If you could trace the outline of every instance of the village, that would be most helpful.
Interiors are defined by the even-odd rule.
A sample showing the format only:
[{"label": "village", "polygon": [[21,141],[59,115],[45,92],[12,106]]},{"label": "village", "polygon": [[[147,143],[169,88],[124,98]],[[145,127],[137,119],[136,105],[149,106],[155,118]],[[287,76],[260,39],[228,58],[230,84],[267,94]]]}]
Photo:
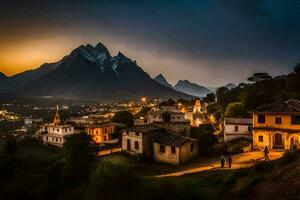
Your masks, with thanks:
[{"label": "village", "polygon": [[[207,157],[199,146],[199,140],[192,130],[197,130],[203,127],[211,127],[212,133],[217,140],[214,149],[223,148],[217,152],[217,155],[228,162],[226,157],[231,154],[242,153],[246,153],[248,164],[251,160],[264,161],[270,152],[271,159],[278,158],[282,155],[284,151],[297,150],[300,146],[300,102],[296,100],[290,100],[283,102],[277,102],[261,106],[252,111],[251,110],[252,118],[238,118],[224,117],[223,123],[217,125],[215,117],[210,111],[215,109],[217,103],[208,103],[198,98],[191,101],[190,105],[185,105],[183,101],[176,102],[170,98],[164,101],[155,101],[156,103],[144,97],[134,111],[137,114],[130,125],[120,121],[116,122],[113,116],[120,112],[128,112],[132,114],[133,110],[118,111],[118,112],[104,115],[95,114],[79,117],[71,117],[63,121],[60,116],[59,105],[54,114],[53,121],[48,123],[41,123],[42,120],[32,119],[25,118],[25,124],[33,123],[38,129],[34,136],[41,142],[46,145],[53,145],[59,147],[63,147],[65,143],[73,134],[84,133],[90,136],[92,141],[98,148],[98,155],[103,156],[115,154],[125,153],[133,157],[142,157],[153,162],[165,163],[176,166],[183,165],[200,157]],[[232,144],[239,145],[238,151],[232,152],[226,150]],[[234,159],[230,161],[234,163],[237,161]],[[222,165],[217,162],[216,166]]]}]

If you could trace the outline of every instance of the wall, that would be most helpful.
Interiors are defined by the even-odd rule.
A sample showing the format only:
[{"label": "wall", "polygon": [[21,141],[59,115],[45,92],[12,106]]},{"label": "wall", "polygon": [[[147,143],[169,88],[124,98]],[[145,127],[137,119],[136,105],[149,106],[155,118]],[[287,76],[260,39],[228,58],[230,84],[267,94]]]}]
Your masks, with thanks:
[{"label": "wall", "polygon": [[[258,118],[258,116],[259,115],[255,114],[253,116],[253,127],[266,127],[273,128],[290,129],[299,130],[300,132],[300,125],[292,125],[291,122],[291,115],[274,115],[269,114],[265,115],[265,124],[262,124],[257,122]],[[275,118],[277,117],[281,117],[282,123],[283,124],[275,124]]]},{"label": "wall", "polygon": [[164,128],[169,132],[173,134],[176,134],[184,136],[190,136],[190,128],[191,130],[190,122],[154,122],[153,124],[159,127]]},{"label": "wall", "polygon": [[[126,129],[122,134],[122,150],[131,153],[138,154],[142,154],[143,152],[143,137],[142,133],[133,132],[129,131],[127,133]],[[135,149],[135,141],[137,141],[139,145],[139,148],[137,149]],[[128,138],[130,141],[130,149],[127,148],[127,142]]]},{"label": "wall", "polygon": [[[184,163],[199,155],[198,152],[198,143],[195,141],[188,141],[190,142],[183,143],[185,144],[180,147],[180,164]],[[190,148],[191,144],[193,144],[194,148],[193,146],[193,150],[191,153]]]},{"label": "wall", "polygon": [[162,145],[165,146],[165,153],[161,153],[160,151],[160,147],[161,145],[157,143],[153,143],[153,150],[154,154],[153,156],[155,160],[155,161],[160,162],[166,163],[174,165],[178,165],[180,163],[179,160],[179,147],[176,147],[176,152],[175,154],[171,152],[171,146],[167,145]]},{"label": "wall", "polygon": [[[252,125],[239,125],[229,124],[225,124],[224,135],[224,140],[227,142],[235,139],[240,138],[242,137],[247,139],[252,140],[252,132],[250,128],[250,132],[248,128],[248,127]],[[236,133],[235,129],[235,126],[238,126],[238,130]]]}]

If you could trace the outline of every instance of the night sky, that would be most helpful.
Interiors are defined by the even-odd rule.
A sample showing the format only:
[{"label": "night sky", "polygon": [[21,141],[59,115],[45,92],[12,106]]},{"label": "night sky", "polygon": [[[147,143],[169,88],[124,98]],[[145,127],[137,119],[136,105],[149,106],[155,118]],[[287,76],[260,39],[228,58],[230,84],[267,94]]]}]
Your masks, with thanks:
[{"label": "night sky", "polygon": [[253,72],[269,72],[272,76],[291,72],[293,68],[300,60],[300,0],[294,0],[75,0],[71,1],[61,0],[3,0],[0,4],[0,70],[9,76],[27,69],[35,68],[46,62],[51,62],[59,60],[73,49],[82,44],[102,42],[114,56],[119,50],[136,61],[142,68],[152,76],[162,73],[173,85],[179,79],[186,79],[207,86],[219,86],[229,82],[236,83],[243,81]]}]

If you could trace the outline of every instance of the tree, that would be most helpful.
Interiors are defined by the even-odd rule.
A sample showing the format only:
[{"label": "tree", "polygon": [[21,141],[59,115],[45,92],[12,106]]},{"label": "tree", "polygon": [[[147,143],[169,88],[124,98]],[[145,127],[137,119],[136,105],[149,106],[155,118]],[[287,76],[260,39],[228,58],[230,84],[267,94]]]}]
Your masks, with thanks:
[{"label": "tree", "polygon": [[269,80],[272,79],[272,75],[271,77],[268,73],[254,73],[252,76],[247,79],[248,81],[253,82],[257,82],[265,80]]},{"label": "tree", "polygon": [[127,127],[129,127],[133,126],[133,115],[128,111],[118,111],[120,112],[116,112],[114,116],[113,116],[111,120],[114,122],[119,123],[123,123],[127,125]]},{"label": "tree", "polygon": [[210,125],[203,125],[203,126],[191,129],[191,136],[194,138],[198,139],[199,149],[199,154],[203,155],[208,156],[212,155],[214,152],[213,147],[218,141],[217,137],[213,134],[214,130],[214,128]]},{"label": "tree", "polygon": [[217,100],[222,102],[224,100],[224,96],[227,92],[231,91],[226,87],[222,87],[218,88],[216,92]]},{"label": "tree", "polygon": [[300,71],[300,63],[298,63],[294,68],[294,72],[297,73],[299,73]]},{"label": "tree", "polygon": [[243,118],[250,117],[250,113],[247,110],[242,103],[238,102],[234,103],[231,103],[227,105],[225,113],[225,117],[232,118]]},{"label": "tree", "polygon": [[163,112],[162,114],[162,118],[164,122],[169,122],[171,119],[171,114],[168,112]]},{"label": "tree", "polygon": [[99,164],[96,169],[91,175],[91,177],[87,193],[86,199],[99,199],[99,198],[108,200],[117,199],[122,199],[126,200],[133,199],[137,199],[137,194],[140,188],[139,187],[141,183],[138,177],[133,169],[129,166],[125,164],[119,163],[114,163],[107,161],[102,160]]},{"label": "tree", "polygon": [[145,116],[151,109],[151,107],[143,107],[140,112],[135,116],[138,117],[145,117]]},{"label": "tree", "polygon": [[91,140],[90,136],[89,136],[84,133],[79,133],[81,134],[75,134],[70,136],[67,140],[63,148],[64,154],[65,163],[64,166],[64,174],[66,178],[70,183],[70,184],[74,184],[87,181],[94,162],[96,159],[96,155],[97,151]]},{"label": "tree", "polygon": [[205,96],[207,97],[204,97],[204,101],[208,103],[215,102],[216,96],[214,93],[210,93]]}]

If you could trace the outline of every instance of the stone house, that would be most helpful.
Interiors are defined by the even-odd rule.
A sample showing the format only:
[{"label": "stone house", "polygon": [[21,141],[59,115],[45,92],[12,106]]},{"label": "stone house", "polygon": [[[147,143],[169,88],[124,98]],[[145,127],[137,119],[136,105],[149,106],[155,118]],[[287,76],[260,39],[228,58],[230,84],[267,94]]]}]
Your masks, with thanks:
[{"label": "stone house", "polygon": [[198,141],[195,139],[167,133],[159,133],[154,135],[153,140],[153,156],[155,160],[155,161],[160,162],[166,163],[174,165],[179,165],[184,163],[188,161],[197,156],[198,156]]},{"label": "stone house", "polygon": [[289,100],[284,102],[279,102],[273,103],[259,107],[253,111],[253,147],[256,149],[263,149],[267,146],[270,150],[274,149],[279,150],[283,150],[300,149],[299,141],[300,143],[300,101],[296,100]]}]

